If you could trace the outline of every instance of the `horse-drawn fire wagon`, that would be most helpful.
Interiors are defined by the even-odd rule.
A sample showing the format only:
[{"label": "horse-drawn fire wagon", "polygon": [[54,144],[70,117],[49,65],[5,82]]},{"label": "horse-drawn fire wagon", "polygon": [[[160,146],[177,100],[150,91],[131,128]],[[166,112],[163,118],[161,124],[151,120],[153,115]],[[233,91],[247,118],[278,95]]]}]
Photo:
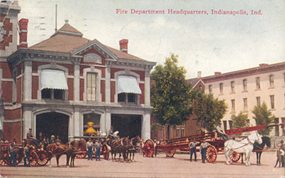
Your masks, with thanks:
[{"label": "horse-drawn fire wagon", "polygon": [[[45,166],[48,162],[50,160],[51,156],[48,152],[42,149],[38,149],[33,145],[31,145],[30,150],[30,165],[33,166]],[[1,143],[0,146],[0,165],[11,165],[9,154],[9,149],[10,143]],[[21,146],[23,145],[15,145],[16,157],[16,163],[17,165],[23,161],[24,157],[24,148]]]},{"label": "horse-drawn fire wagon", "polygon": [[[217,131],[210,132],[196,135],[192,135],[187,137],[175,138],[164,142],[156,143],[151,138],[145,141],[142,149],[144,156],[149,157],[153,157],[156,152],[165,152],[167,157],[173,157],[177,150],[189,152],[189,143],[193,141],[197,141],[197,151],[201,151],[199,149],[200,144],[204,141],[209,143],[206,152],[206,158],[209,163],[214,163],[217,158],[217,154],[224,151],[224,144],[226,140],[225,137],[234,136],[232,135],[240,134],[244,132],[257,131],[264,129],[269,126],[263,125],[259,125],[251,127],[238,128],[227,130],[223,133],[217,130]],[[230,158],[233,162],[237,162],[240,158],[240,154],[236,152],[231,152]]]}]

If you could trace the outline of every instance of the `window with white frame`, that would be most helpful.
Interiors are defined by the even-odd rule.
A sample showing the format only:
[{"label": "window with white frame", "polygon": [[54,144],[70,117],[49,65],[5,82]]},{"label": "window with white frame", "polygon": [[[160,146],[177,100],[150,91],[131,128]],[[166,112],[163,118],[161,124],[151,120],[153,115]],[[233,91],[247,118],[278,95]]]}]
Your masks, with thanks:
[{"label": "window with white frame", "polygon": [[274,95],[270,95],[270,99],[271,109],[275,109],[275,100]]},{"label": "window with white frame", "polygon": [[230,84],[231,86],[231,93],[235,93],[235,82],[233,81],[232,80]]},{"label": "window with white frame", "polygon": [[86,100],[89,101],[95,101],[96,99],[96,93],[97,85],[96,87],[97,79],[97,73],[91,72],[87,72],[87,76],[86,91],[87,89],[86,94]]},{"label": "window with white frame", "polygon": [[212,94],[212,85],[208,85],[209,94]]},{"label": "window with white frame", "polygon": [[247,98],[243,98],[244,111],[247,111],[248,109],[248,102]]},{"label": "window with white frame", "polygon": [[219,84],[220,94],[223,94],[223,83],[221,83]]},{"label": "window with white frame", "polygon": [[259,90],[261,88],[260,83],[260,77],[256,77],[256,89]]},{"label": "window with white frame", "polygon": [[261,105],[261,100],[260,96],[257,96],[256,99],[256,105],[259,106]]},{"label": "window with white frame", "polygon": [[243,91],[247,91],[247,79],[243,79]]},{"label": "window with white frame", "polygon": [[273,88],[274,86],[274,75],[272,74],[270,75],[269,76],[269,84],[270,88]]},{"label": "window with white frame", "polygon": [[234,112],[235,112],[235,99],[232,99],[231,102],[231,111]]}]

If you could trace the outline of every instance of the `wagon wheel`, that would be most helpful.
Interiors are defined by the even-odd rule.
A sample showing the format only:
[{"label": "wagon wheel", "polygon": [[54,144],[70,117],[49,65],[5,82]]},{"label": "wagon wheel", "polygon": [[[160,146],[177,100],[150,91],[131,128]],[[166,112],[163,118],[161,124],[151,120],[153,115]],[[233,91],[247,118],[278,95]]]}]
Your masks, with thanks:
[{"label": "wagon wheel", "polygon": [[238,162],[241,156],[240,155],[240,154],[234,151],[233,151],[230,156],[231,161],[234,162]]},{"label": "wagon wheel", "polygon": [[154,144],[153,140],[149,139],[147,140],[146,140],[142,149],[143,149],[143,155],[147,157],[153,157],[154,153]]},{"label": "wagon wheel", "polygon": [[209,163],[214,163],[216,161],[217,157],[217,150],[213,145],[209,145],[207,148],[206,153],[206,158]]},{"label": "wagon wheel", "polygon": [[109,151],[107,145],[103,145],[102,149],[102,153],[105,160],[108,160],[109,158]]},{"label": "wagon wheel", "polygon": [[175,153],[176,153],[176,149],[171,149],[169,150],[168,150],[164,153],[166,153],[166,157],[174,157]]},{"label": "wagon wheel", "polygon": [[87,154],[86,155],[86,150],[84,150],[80,148],[78,151],[77,155],[76,153],[76,158],[80,159],[84,159],[85,158]]},{"label": "wagon wheel", "polygon": [[0,165],[9,165],[10,161],[9,160],[9,156],[8,152],[3,152],[3,153],[2,157],[0,161]]},{"label": "wagon wheel", "polygon": [[35,167],[33,166],[37,166],[37,163],[39,158],[38,154],[34,151],[33,150],[30,154],[30,166]]},{"label": "wagon wheel", "polygon": [[49,159],[49,156],[47,152],[43,150],[41,150],[37,152],[38,157],[37,164],[40,166],[44,166],[48,163]]}]

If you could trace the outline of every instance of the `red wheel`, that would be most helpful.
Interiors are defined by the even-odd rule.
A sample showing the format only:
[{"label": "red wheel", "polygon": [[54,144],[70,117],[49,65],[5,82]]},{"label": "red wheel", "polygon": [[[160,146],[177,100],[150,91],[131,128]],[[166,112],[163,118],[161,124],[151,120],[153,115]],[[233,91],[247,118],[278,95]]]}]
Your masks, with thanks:
[{"label": "red wheel", "polygon": [[166,157],[174,157],[175,153],[176,153],[176,149],[171,149],[173,150],[168,150],[164,153],[166,153]]},{"label": "red wheel", "polygon": [[32,166],[33,167],[38,165],[37,161],[38,161],[39,158],[37,153],[35,151],[31,151],[30,156],[30,166]]},{"label": "red wheel", "polygon": [[143,155],[147,157],[153,157],[155,149],[154,151],[154,144],[153,140],[149,139],[147,140],[146,140],[142,149],[143,149]]},{"label": "red wheel", "polygon": [[38,156],[37,164],[40,166],[44,166],[48,163],[49,159],[49,156],[47,152],[43,150],[41,150],[37,152]]},{"label": "red wheel", "polygon": [[109,158],[109,150],[107,145],[103,145],[102,149],[102,153],[104,157],[105,160],[108,160]]},{"label": "red wheel", "polygon": [[217,150],[213,145],[209,145],[207,148],[206,153],[206,158],[209,163],[214,163],[216,161],[217,157]]},{"label": "red wheel", "polygon": [[82,150],[80,148],[77,154],[76,153],[76,158],[80,159],[84,159],[86,156],[86,150]]},{"label": "red wheel", "polygon": [[1,163],[2,161],[1,165],[10,165],[9,155],[8,152],[3,152],[2,158],[1,159]]},{"label": "red wheel", "polygon": [[240,154],[234,151],[233,151],[231,155],[230,156],[230,160],[231,158],[232,162],[238,162],[240,158]]}]

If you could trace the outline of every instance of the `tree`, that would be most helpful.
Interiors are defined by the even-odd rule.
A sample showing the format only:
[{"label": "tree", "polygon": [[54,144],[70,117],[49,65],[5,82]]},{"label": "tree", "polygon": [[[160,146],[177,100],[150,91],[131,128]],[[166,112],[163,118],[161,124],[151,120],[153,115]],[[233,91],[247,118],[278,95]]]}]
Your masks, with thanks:
[{"label": "tree", "polygon": [[170,57],[166,58],[164,65],[157,65],[154,70],[151,74],[152,83],[151,88],[151,101],[153,108],[153,114],[157,121],[162,125],[167,125],[167,139],[169,139],[169,130],[171,125],[179,125],[183,123],[191,113],[190,103],[190,89],[191,89],[190,85],[186,82],[185,78],[186,70],[182,67],[177,67],[178,60],[178,56],[171,53]]},{"label": "tree", "polygon": [[237,115],[238,116],[232,115],[232,119],[231,117],[233,124],[233,128],[238,128],[247,127],[249,126],[249,122],[248,115],[241,112]]},{"label": "tree", "polygon": [[[254,114],[253,118],[256,122],[257,125],[267,125],[273,122],[274,122],[274,118],[275,118],[271,112],[267,107],[267,106],[264,102],[260,105],[255,106],[252,112]],[[261,130],[261,134],[268,135],[272,129],[272,127],[266,129],[262,131]]]},{"label": "tree", "polygon": [[225,100],[219,100],[216,98],[214,98],[212,94],[205,94],[201,92],[196,92],[193,100],[193,104],[192,109],[193,113],[202,127],[210,131],[214,130],[215,128],[221,124],[221,120],[223,117],[226,111],[226,105],[224,101]]}]

